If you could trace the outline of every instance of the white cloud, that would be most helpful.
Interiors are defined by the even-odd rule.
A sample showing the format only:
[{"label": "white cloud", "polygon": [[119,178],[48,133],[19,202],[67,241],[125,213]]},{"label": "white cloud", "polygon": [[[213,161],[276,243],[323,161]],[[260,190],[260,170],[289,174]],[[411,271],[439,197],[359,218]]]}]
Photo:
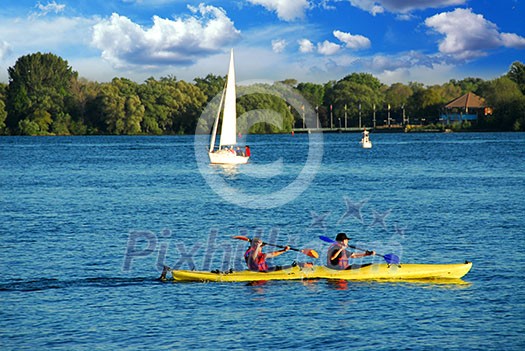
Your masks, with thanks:
[{"label": "white cloud", "polygon": [[379,13],[383,13],[384,11],[383,7],[379,5],[378,4],[379,1],[371,0],[349,0],[352,6],[353,6],[368,12],[375,16],[375,15]]},{"label": "white cloud", "polygon": [[306,39],[302,39],[298,41],[299,47],[299,51],[302,53],[309,53],[314,51],[315,50],[315,46],[314,45],[310,40]]},{"label": "white cloud", "polygon": [[240,37],[240,31],[235,28],[233,23],[222,9],[201,4],[197,7],[188,7],[195,15],[173,20],[153,16],[153,26],[148,29],[144,29],[126,17],[114,13],[110,18],[102,21],[94,26],[92,43],[94,47],[102,50],[102,57],[117,67],[128,67],[136,65],[153,67],[164,64],[191,64],[200,57],[221,51]]},{"label": "white cloud", "polygon": [[369,48],[372,45],[369,39],[363,36],[359,35],[354,35],[337,30],[332,33],[335,37],[345,44],[345,47],[356,50]]},{"label": "white cloud", "polygon": [[286,21],[294,21],[292,20],[303,18],[306,9],[310,6],[308,0],[246,0],[250,3],[256,5],[260,5],[270,11],[275,11],[279,19]]},{"label": "white cloud", "polygon": [[26,18],[14,17],[8,18],[0,16],[0,82],[8,81],[7,68],[15,65],[18,58],[24,55],[39,52],[56,54],[69,62],[74,70],[78,72],[78,68],[71,64],[72,60],[79,56],[87,57],[97,55],[96,51],[88,49],[91,38],[91,29],[96,20],[92,18],[56,16],[36,16],[30,13]]},{"label": "white cloud", "polygon": [[[133,72],[119,72],[114,69],[109,62],[105,61],[98,56],[87,57],[83,56],[84,57],[79,57],[68,59],[68,62],[74,70],[78,72],[80,76],[92,81],[103,82],[109,82],[115,77],[120,77],[124,76],[138,82],[143,81],[152,76],[151,72],[134,70]],[[167,76],[169,72],[164,75]]]},{"label": "white cloud", "polygon": [[501,33],[501,37],[503,45],[506,47],[525,49],[525,38],[513,33]]},{"label": "white cloud", "polygon": [[320,0],[319,4],[317,6],[322,9],[327,10],[336,10],[336,7],[330,4],[330,1],[332,0]]},{"label": "white cloud", "polygon": [[10,54],[12,49],[11,48],[10,44],[8,42],[1,40],[0,41],[0,61],[1,61]]},{"label": "white cloud", "polygon": [[[333,32],[333,35],[343,43],[344,47],[355,50],[364,49],[370,47],[371,44],[369,39],[363,36],[359,35],[354,35],[337,30]],[[317,43],[317,53],[327,56],[331,56],[337,54],[343,47],[342,45],[325,40],[325,41]],[[306,39],[298,40],[299,48],[300,53],[310,53],[314,51],[316,47],[314,45],[310,40]]]},{"label": "white cloud", "polygon": [[487,55],[486,51],[500,46],[515,47],[521,48],[525,47],[525,38],[509,33],[500,33],[496,25],[483,17],[483,15],[472,13],[471,9],[456,9],[456,10],[435,15],[426,19],[425,24],[437,32],[445,36],[439,43],[439,51],[444,54],[450,55],[458,59],[470,59]]},{"label": "white cloud", "polygon": [[280,40],[273,40],[272,43],[272,48],[273,52],[278,53],[279,53],[283,52],[287,45],[287,44],[286,40],[282,39],[278,39]]},{"label": "white cloud", "polygon": [[361,9],[375,15],[379,13],[382,13],[386,10],[393,13],[407,13],[416,10],[421,10],[429,8],[441,8],[449,6],[462,5],[468,0],[348,0],[353,6]]},{"label": "white cloud", "polygon": [[465,76],[454,71],[457,68],[453,65],[443,64],[435,65],[431,68],[423,66],[405,67],[390,70],[386,70],[374,75],[383,83],[389,85],[400,82],[406,84],[410,82],[423,82],[427,85],[442,84],[453,78],[461,79]]},{"label": "white cloud", "polygon": [[333,55],[337,53],[341,48],[341,46],[337,44],[325,40],[324,42],[320,43],[317,44],[317,47],[318,53],[325,55]]},{"label": "white cloud", "polygon": [[2,33],[2,40],[9,44],[13,54],[25,54],[38,51],[47,52],[53,52],[58,55],[67,50],[75,52],[77,48],[82,47],[82,51],[86,52],[84,46],[90,42],[91,28],[96,20],[79,17],[71,17],[69,18],[60,16],[51,18],[31,16],[25,19],[15,18],[2,18],[0,21],[0,33]]},{"label": "white cloud", "polygon": [[45,16],[49,13],[53,12],[57,14],[64,11],[66,5],[62,4],[58,4],[54,1],[50,2],[45,5],[42,5],[39,1],[38,3],[35,7],[39,9],[41,11],[37,15],[41,16]]},{"label": "white cloud", "polygon": [[426,67],[430,69],[436,65],[443,63],[444,59],[438,55],[425,55],[415,51],[408,51],[410,52],[397,53],[394,55],[387,55],[377,54],[369,58],[360,60],[364,67],[375,72],[391,71],[401,69],[407,69],[415,67]]}]

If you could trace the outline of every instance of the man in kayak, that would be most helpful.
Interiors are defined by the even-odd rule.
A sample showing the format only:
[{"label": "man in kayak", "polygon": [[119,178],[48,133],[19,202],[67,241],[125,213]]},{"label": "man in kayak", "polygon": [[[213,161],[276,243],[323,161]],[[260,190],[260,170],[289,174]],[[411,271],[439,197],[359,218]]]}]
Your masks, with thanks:
[{"label": "man in kayak", "polygon": [[290,246],[286,246],[281,250],[276,251],[269,253],[262,253],[263,242],[258,238],[252,238],[250,248],[245,252],[244,257],[248,267],[250,271],[266,272],[278,270],[285,268],[280,266],[272,267],[268,267],[266,260],[268,258],[272,258],[281,255],[281,254],[290,250]]},{"label": "man in kayak", "polygon": [[327,254],[327,267],[334,269],[340,270],[351,269],[352,267],[349,263],[349,259],[361,258],[367,256],[376,255],[375,251],[367,251],[363,253],[359,253],[353,252],[351,253],[346,250],[348,246],[348,241],[351,239],[344,233],[338,233],[336,237],[336,243],[332,244],[329,248]]}]

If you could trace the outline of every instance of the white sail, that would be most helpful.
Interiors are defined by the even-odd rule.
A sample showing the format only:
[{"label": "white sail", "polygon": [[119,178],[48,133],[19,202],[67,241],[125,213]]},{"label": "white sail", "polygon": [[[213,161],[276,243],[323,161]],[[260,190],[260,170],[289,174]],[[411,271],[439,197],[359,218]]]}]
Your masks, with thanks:
[{"label": "white sail", "polygon": [[219,105],[212,131],[212,134],[210,142],[209,152],[213,152],[215,147],[216,136],[217,132],[220,115],[224,99],[225,93],[225,89],[223,89],[223,93],[221,96],[220,104]]},{"label": "white sail", "polygon": [[234,145],[237,143],[236,136],[236,99],[235,76],[234,66],[233,49],[231,49],[231,54],[226,86],[226,90],[224,104],[224,112],[223,116],[220,140],[220,146],[227,145]]}]

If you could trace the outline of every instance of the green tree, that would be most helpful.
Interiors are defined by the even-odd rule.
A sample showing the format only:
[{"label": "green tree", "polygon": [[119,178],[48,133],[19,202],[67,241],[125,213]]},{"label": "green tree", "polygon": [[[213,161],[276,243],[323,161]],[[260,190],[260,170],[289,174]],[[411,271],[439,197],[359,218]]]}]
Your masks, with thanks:
[{"label": "green tree", "polygon": [[266,93],[251,93],[242,96],[239,100],[237,106],[237,111],[239,116],[238,121],[238,130],[245,133],[248,132],[254,134],[281,133],[287,133],[292,130],[294,122],[294,118],[285,100],[278,96]]},{"label": "green tree", "polygon": [[197,122],[207,100],[207,98],[198,86],[189,83],[184,81],[179,81],[169,80],[169,101],[171,108],[171,128],[172,132],[177,134],[194,133],[196,132]]},{"label": "green tree", "polygon": [[103,116],[107,131],[111,134],[127,134],[129,135],[141,133],[141,123],[144,116],[144,108],[137,94],[138,86],[136,83],[124,78],[114,78],[111,82],[103,85],[99,94]]},{"label": "green tree", "polygon": [[37,123],[28,119],[25,119],[20,121],[19,120],[18,127],[21,135],[38,135],[40,132],[40,128]]},{"label": "green tree", "polygon": [[[6,103],[7,114],[6,125],[11,131],[17,133],[25,133],[29,131],[33,133],[37,130],[36,134],[47,134],[51,133],[50,127],[54,118],[62,114],[69,115],[65,101],[69,95],[72,80],[76,79],[77,75],[64,59],[50,53],[44,54],[40,53],[26,55],[19,58],[13,67],[8,68],[9,82]],[[23,123],[24,126],[33,125],[22,132],[19,123],[24,120],[35,123]]]},{"label": "green tree", "polygon": [[325,92],[325,88],[322,84],[306,83],[300,83],[297,85],[297,89],[306,100],[310,103],[311,107],[315,109],[315,108],[323,104],[324,97]]},{"label": "green tree", "polygon": [[388,87],[385,91],[385,101],[391,104],[392,108],[401,108],[407,105],[410,97],[412,96],[413,92],[410,86],[399,83],[395,83]]},{"label": "green tree", "polygon": [[[195,133],[197,121],[208,98],[201,89],[196,85],[188,83],[184,81],[177,81],[175,77],[170,76],[162,78],[158,81],[153,78],[149,78],[146,82],[139,87],[139,96],[145,108],[145,112],[142,127],[143,131],[147,133],[160,134],[178,134]],[[212,88],[201,80],[199,85],[211,92]],[[209,75],[208,78],[213,77]]]},{"label": "green tree", "polygon": [[167,85],[154,79],[152,76],[145,81],[145,83],[139,86],[138,94],[145,108],[144,117],[142,123],[142,129],[145,133],[158,135],[164,133],[168,127],[171,127],[171,122],[169,118],[171,113],[169,103],[168,105],[169,98],[168,96],[169,92]]},{"label": "green tree", "polygon": [[459,86],[455,85],[451,83],[446,83],[441,86],[441,92],[442,100],[445,104],[449,102],[464,94],[463,89]]},{"label": "green tree", "polygon": [[417,120],[423,122],[423,124],[434,123],[438,121],[440,110],[445,101],[443,95],[443,89],[439,86],[425,87],[422,83],[414,82],[410,82],[409,85],[413,92],[408,101],[408,113]]},{"label": "green tree", "polygon": [[379,80],[370,74],[360,73],[354,73],[347,76],[330,87],[326,89],[325,100],[332,109],[333,115],[333,122],[331,119],[328,125],[333,123],[334,127],[338,127],[340,122],[343,127],[345,114],[349,120],[349,126],[357,126],[359,117],[361,114],[361,125],[371,125],[371,112],[375,106],[381,106],[384,101],[384,95],[382,91],[382,85]]},{"label": "green tree", "polygon": [[7,134],[7,130],[5,122],[7,116],[7,112],[5,110],[5,104],[3,100],[4,99],[0,99],[0,135]]},{"label": "green tree", "polygon": [[0,83],[0,135],[7,134],[8,134],[8,131],[6,127],[5,121],[7,116],[7,112],[5,108],[5,101],[6,97],[5,93],[7,88],[7,85]]},{"label": "green tree", "polygon": [[222,93],[225,86],[226,81],[225,77],[209,74],[204,78],[195,78],[194,81],[199,89],[205,94],[207,102],[211,101],[216,95]]},{"label": "green tree", "polygon": [[[59,135],[68,135],[72,133],[73,128],[73,124],[71,118],[71,116],[66,114],[60,113],[54,118],[51,124],[51,130],[52,134]],[[76,130],[79,134],[83,134],[79,131],[81,130]]]},{"label": "green tree", "polygon": [[483,83],[484,82],[481,78],[477,78],[469,77],[458,81],[454,79],[450,80],[449,83],[461,89],[461,93],[457,96],[470,92],[472,92],[476,94],[479,94],[479,88]]},{"label": "green tree", "polygon": [[99,131],[98,125],[101,123],[93,118],[96,115],[91,115],[93,104],[100,90],[100,84],[95,82],[90,81],[84,78],[75,79],[71,82],[70,95],[66,101],[71,117],[61,116],[59,122],[68,124],[70,132],[76,135],[93,134],[97,134]]},{"label": "green tree", "polygon": [[440,113],[444,105],[461,94],[461,89],[451,84],[447,83],[441,86],[437,85],[431,86],[420,92],[419,101],[419,113],[431,123],[438,123]]},{"label": "green tree", "polygon": [[418,121],[421,123],[425,124],[426,120],[424,116],[421,112],[421,108],[423,96],[423,92],[425,91],[423,84],[415,82],[410,82],[408,86],[409,86],[412,91],[412,95],[409,97],[407,105],[406,113],[411,116],[413,120]]},{"label": "green tree", "polygon": [[[297,89],[310,105],[310,107],[316,111],[317,116],[319,116],[319,124],[323,119],[323,117],[326,118],[326,109],[323,108],[323,102],[325,98],[325,85],[320,84],[308,83],[300,83],[297,85]],[[301,128],[303,125],[301,116],[297,116],[296,121]],[[306,127],[316,127],[316,125],[311,126]]]},{"label": "green tree", "polygon": [[508,73],[507,72],[507,77],[513,81],[517,84],[522,94],[525,94],[525,65],[519,61],[515,61],[511,66]]},{"label": "green tree", "polygon": [[383,85],[379,80],[371,74],[367,73],[353,73],[351,74],[346,76],[341,80],[338,82],[345,81],[352,82],[358,84],[364,85],[369,87],[371,90],[375,91],[379,91]]},{"label": "green tree", "polygon": [[517,83],[512,80],[507,76],[503,76],[494,80],[490,81],[484,86],[483,95],[489,105],[493,107],[493,112],[492,127],[502,130],[521,130],[525,127],[524,123],[525,109],[525,97],[521,91]]},{"label": "green tree", "polygon": [[299,82],[295,79],[289,78],[282,81],[278,82],[279,83],[287,85],[291,87],[295,87],[298,83]]}]

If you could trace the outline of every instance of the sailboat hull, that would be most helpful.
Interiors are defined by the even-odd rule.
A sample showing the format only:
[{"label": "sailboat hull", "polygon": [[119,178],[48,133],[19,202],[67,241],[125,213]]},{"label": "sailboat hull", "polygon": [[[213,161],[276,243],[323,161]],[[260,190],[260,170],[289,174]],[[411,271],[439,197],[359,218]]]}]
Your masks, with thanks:
[{"label": "sailboat hull", "polygon": [[227,164],[231,165],[240,164],[247,164],[249,157],[245,156],[238,155],[228,150],[219,150],[214,152],[209,152],[210,164]]}]

